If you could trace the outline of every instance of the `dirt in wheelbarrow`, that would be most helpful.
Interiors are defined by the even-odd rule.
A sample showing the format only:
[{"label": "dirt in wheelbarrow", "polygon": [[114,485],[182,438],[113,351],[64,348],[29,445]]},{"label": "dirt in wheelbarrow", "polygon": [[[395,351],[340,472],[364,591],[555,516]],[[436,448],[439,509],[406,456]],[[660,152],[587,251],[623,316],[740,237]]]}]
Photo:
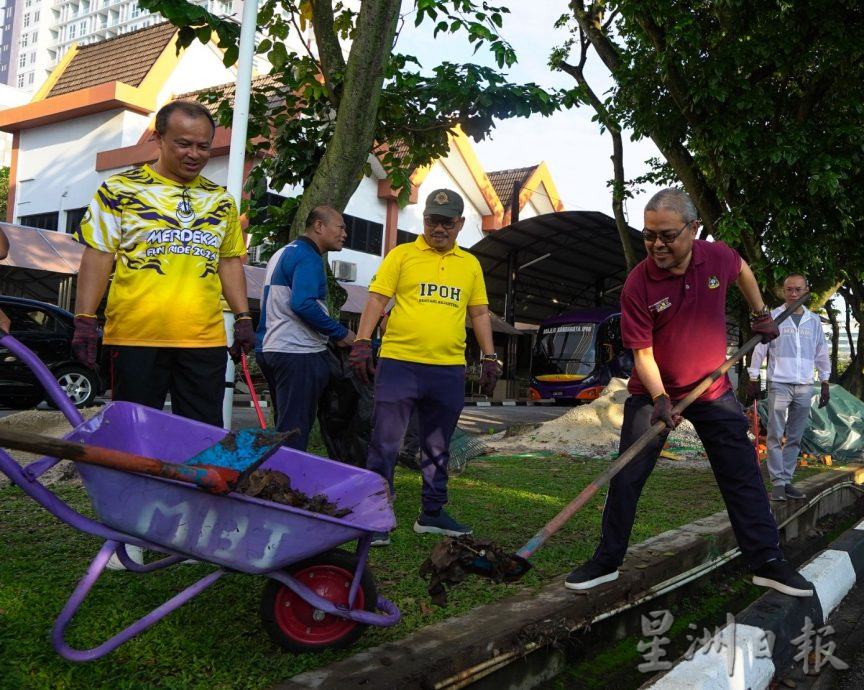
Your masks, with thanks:
[{"label": "dirt in wheelbarrow", "polygon": [[289,476],[276,470],[265,469],[253,471],[236,486],[235,491],[245,495],[306,510],[312,512],[340,518],[352,512],[347,508],[339,508],[336,504],[329,501],[322,493],[311,497],[299,490],[292,488]]}]

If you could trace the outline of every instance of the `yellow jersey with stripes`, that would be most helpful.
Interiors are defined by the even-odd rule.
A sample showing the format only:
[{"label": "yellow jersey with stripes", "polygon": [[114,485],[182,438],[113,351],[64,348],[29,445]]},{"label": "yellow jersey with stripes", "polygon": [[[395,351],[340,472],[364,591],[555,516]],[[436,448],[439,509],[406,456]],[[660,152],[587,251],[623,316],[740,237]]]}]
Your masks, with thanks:
[{"label": "yellow jersey with stripes", "polygon": [[395,298],[383,339],[380,356],[404,361],[440,365],[465,365],[466,319],[468,307],[488,304],[488,300],[482,270],[476,258],[457,246],[442,254],[428,245],[423,235],[419,235],[415,242],[396,246],[383,260],[369,287],[369,291]]},{"label": "yellow jersey with stripes", "polygon": [[236,206],[233,199],[224,188],[201,176],[184,185],[160,176],[148,164],[109,177],[98,189],[83,218],[75,239],[89,247],[116,255],[115,270],[108,296],[104,344],[193,348],[224,346],[227,342],[220,302],[222,290],[218,272],[220,258],[243,256],[246,252]]}]

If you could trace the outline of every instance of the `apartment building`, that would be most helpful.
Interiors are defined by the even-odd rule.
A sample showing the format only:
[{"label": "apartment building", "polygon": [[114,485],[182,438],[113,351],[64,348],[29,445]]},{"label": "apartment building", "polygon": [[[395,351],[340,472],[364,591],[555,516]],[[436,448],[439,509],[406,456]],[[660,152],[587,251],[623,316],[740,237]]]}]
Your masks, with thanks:
[{"label": "apartment building", "polygon": [[[164,18],[140,8],[136,0],[0,0],[0,82],[33,93],[44,83],[51,71],[62,59],[73,44],[85,45],[163,22]],[[239,18],[242,11],[242,0],[191,0],[214,14]]]}]

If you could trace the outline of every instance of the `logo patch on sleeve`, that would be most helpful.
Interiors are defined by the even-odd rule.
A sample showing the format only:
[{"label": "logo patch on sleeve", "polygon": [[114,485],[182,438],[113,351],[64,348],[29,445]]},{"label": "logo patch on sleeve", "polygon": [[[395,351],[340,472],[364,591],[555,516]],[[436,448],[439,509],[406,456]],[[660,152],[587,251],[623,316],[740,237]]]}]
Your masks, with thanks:
[{"label": "logo patch on sleeve", "polygon": [[708,278],[707,285],[709,289],[715,289],[720,287],[720,281],[716,276],[712,276]]}]

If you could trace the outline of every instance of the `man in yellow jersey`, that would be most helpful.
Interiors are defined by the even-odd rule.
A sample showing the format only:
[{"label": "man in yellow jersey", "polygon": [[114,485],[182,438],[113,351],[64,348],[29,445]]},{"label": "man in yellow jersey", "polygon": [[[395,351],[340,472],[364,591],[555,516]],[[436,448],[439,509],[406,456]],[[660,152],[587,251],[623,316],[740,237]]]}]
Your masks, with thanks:
[{"label": "man in yellow jersey", "polygon": [[[375,378],[373,424],[367,467],[387,479],[392,493],[394,470],[399,449],[413,410],[417,410],[421,450],[422,510],[414,525],[414,532],[457,536],[473,532],[442,509],[447,502],[449,443],[464,404],[466,313],[470,318],[482,355],[481,387],[490,396],[500,375],[494,348],[484,279],[478,260],[455,244],[457,236],[464,224],[462,196],[449,189],[438,189],[428,196],[424,212],[424,232],[414,243],[397,246],[384,259],[369,287],[369,299],[362,313],[350,359],[353,372],[364,384]],[[373,365],[371,335],[391,296],[395,301],[384,336],[376,372]],[[389,545],[389,533],[374,534],[372,545]]]},{"label": "man in yellow jersey", "polygon": [[91,368],[96,364],[97,310],[114,270],[107,302],[104,342],[110,349],[110,382],[114,400],[125,400],[161,410],[170,391],[173,413],[221,427],[226,363],[226,336],[219,296],[223,296],[235,315],[233,358],[254,347],[254,337],[248,305],[243,260],[246,252],[235,203],[225,189],[200,175],[209,158],[216,124],[207,109],[195,102],[173,101],[158,111],[154,127],[160,154],[156,162],[113,175],[100,186],[81,223],[76,239],[86,246],[79,267],[73,348],[76,358]]}]

